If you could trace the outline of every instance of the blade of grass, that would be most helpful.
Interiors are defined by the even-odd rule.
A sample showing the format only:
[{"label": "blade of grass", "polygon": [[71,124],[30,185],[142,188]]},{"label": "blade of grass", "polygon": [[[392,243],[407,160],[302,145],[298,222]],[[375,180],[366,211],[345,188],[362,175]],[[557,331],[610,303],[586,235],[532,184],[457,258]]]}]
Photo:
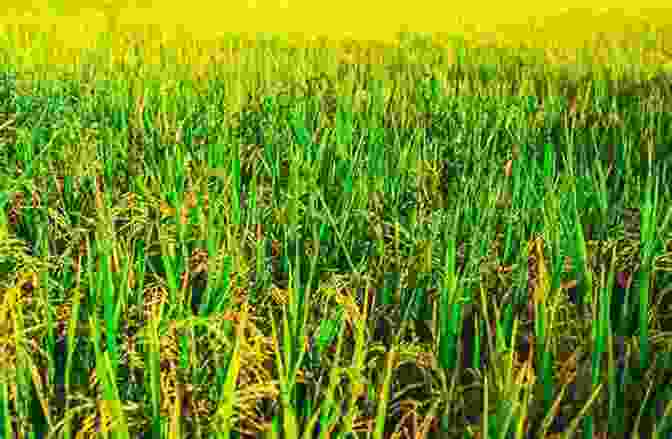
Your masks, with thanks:
[{"label": "blade of grass", "polygon": [[642,229],[640,250],[642,263],[640,269],[640,289],[639,293],[640,302],[639,319],[640,341],[640,366],[643,370],[648,367],[649,359],[648,315],[649,311],[649,292],[650,274],[653,269],[653,263],[655,244],[656,240],[655,236],[656,230],[656,211],[658,196],[658,179],[656,178],[654,187],[654,179],[653,174],[649,173],[646,187],[642,194],[644,199],[641,208],[641,225]]},{"label": "blade of grass", "polygon": [[240,352],[241,347],[249,312],[247,303],[243,303],[242,308],[240,322],[237,326],[236,331],[236,338],[233,355],[228,368],[223,390],[217,409],[216,415],[223,426],[223,430],[218,436],[222,438],[230,438],[231,422],[233,418],[233,410],[236,399],[235,387],[241,367]]},{"label": "blade of grass", "polygon": [[396,364],[398,355],[396,346],[393,346],[386,355],[385,374],[380,386],[378,404],[375,422],[375,426],[373,435],[373,439],[383,439],[385,422],[387,415],[387,408],[389,400],[389,396],[392,374]]},{"label": "blade of grass", "polygon": [[[283,421],[284,433],[290,437],[297,437],[298,431],[298,426],[295,409],[292,404],[290,396],[296,379],[296,375],[290,375],[291,362],[291,358],[287,358],[291,354],[285,353],[286,358],[283,363],[280,353],[278,342],[278,336],[274,317],[270,316],[272,327],[272,335],[275,345],[276,362],[279,370],[281,394],[281,402],[283,409]],[[286,337],[290,329],[287,319],[285,310],[283,317],[283,331]],[[285,342],[286,347],[288,342]]]},{"label": "blade of grass", "polygon": [[[121,439],[130,439],[129,432],[125,417],[122,410],[114,367],[107,352],[102,353],[96,336],[93,342],[96,356],[96,372],[101,382],[103,389],[103,397],[100,402],[102,403],[101,411],[104,417],[108,419],[112,419],[114,424],[120,424],[113,437]],[[97,324],[95,314],[89,321],[90,330],[94,335],[97,330]]]}]

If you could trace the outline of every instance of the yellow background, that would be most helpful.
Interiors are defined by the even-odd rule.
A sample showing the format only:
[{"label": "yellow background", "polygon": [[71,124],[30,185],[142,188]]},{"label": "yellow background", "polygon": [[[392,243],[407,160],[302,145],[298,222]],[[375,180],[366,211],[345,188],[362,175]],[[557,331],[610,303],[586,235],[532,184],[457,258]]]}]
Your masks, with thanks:
[{"label": "yellow background", "polygon": [[[82,47],[80,31],[95,32],[103,31],[108,23],[106,16],[115,15],[119,29],[123,30],[131,24],[158,24],[167,32],[174,30],[176,25],[181,25],[187,34],[197,39],[209,39],[225,32],[295,32],[304,36],[325,35],[338,40],[346,35],[356,39],[391,40],[400,29],[422,32],[456,32],[485,40],[514,41],[533,38],[540,41],[552,40],[562,47],[574,47],[604,31],[611,39],[628,38],[629,33],[641,31],[643,23],[672,27],[672,8],[665,8],[662,1],[616,1],[586,2],[574,0],[559,6],[552,2],[416,0],[410,2],[370,0],[315,1],[297,0],[248,0],[244,1],[210,0],[173,0],[93,1],[38,0],[31,2],[17,2],[17,5],[30,3],[30,10],[24,6],[13,10],[9,5],[0,15],[5,23],[37,23],[45,25],[55,24],[58,38],[69,46]],[[538,27],[532,31],[528,24],[532,19]]]}]

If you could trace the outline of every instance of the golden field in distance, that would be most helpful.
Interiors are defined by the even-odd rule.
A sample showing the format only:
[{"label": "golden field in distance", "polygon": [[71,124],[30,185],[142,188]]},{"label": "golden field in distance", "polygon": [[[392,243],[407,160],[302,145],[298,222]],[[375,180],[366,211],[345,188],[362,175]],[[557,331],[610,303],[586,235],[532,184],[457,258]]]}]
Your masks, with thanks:
[{"label": "golden field in distance", "polygon": [[[187,4],[173,0],[158,2],[149,0],[96,2],[53,0],[37,0],[26,7],[24,2],[4,2],[0,23],[5,40],[13,39],[12,43],[16,49],[34,50],[41,45],[49,44],[48,58],[41,61],[53,64],[69,64],[78,50],[100,45],[104,34],[119,50],[141,40],[148,50],[162,45],[179,48],[202,46],[205,57],[209,58],[213,42],[230,33],[253,39],[260,33],[278,35],[290,44],[306,46],[313,37],[328,46],[338,47],[348,38],[364,44],[371,41],[396,44],[400,31],[431,34],[436,45],[446,45],[451,35],[460,35],[470,44],[480,46],[544,48],[549,62],[575,62],[575,48],[592,47],[599,62],[672,64],[672,9],[663,7],[663,2],[637,2],[637,8],[629,2],[589,3],[576,1],[550,6],[543,2],[479,2],[472,6],[467,2],[419,2],[377,1],[357,2],[350,0],[331,5],[327,3],[290,0],[251,0],[240,2],[191,1]],[[619,55],[623,47],[644,49],[627,56]],[[25,37],[33,32],[37,39]],[[40,42],[40,33],[47,37]],[[219,58],[217,62],[231,62]],[[189,62],[199,62],[196,57]]]}]

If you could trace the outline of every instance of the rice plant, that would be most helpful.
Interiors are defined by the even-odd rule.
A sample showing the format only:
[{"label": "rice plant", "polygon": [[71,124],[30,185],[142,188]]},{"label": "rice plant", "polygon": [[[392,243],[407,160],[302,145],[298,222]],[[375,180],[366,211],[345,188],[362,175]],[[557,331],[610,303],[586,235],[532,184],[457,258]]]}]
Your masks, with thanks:
[{"label": "rice plant", "polygon": [[671,195],[672,77],[649,64],[552,64],[553,51],[473,47],[462,39],[420,41],[405,33],[397,48],[384,43],[337,48],[314,42],[300,45],[228,37],[209,47],[185,41],[177,63],[175,49],[100,38],[98,52],[57,52],[70,61],[63,70],[44,60],[54,53],[47,42],[28,53],[29,29],[17,27],[1,48],[14,72],[0,78],[0,161],[0,341],[0,437],[61,438],[423,438],[672,437],[669,293],[672,267]]}]

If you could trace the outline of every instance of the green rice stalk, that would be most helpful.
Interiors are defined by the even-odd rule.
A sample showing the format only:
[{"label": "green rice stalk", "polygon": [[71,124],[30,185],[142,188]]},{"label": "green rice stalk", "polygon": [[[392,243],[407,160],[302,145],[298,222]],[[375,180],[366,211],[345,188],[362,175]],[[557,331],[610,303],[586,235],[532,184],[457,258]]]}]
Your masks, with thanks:
[{"label": "green rice stalk", "polygon": [[232,202],[233,224],[236,226],[241,225],[240,199],[241,195],[240,167],[241,168],[238,144],[237,142],[233,142],[233,147],[231,168],[233,183],[233,197]]},{"label": "green rice stalk", "polygon": [[640,269],[640,296],[639,324],[640,336],[640,367],[644,369],[648,368],[649,358],[648,322],[649,302],[649,292],[650,274],[653,270],[653,262],[656,240],[655,236],[656,230],[656,211],[658,196],[658,179],[656,178],[654,188],[654,179],[653,174],[649,173],[646,187],[642,195],[644,199],[641,208],[641,225],[642,231],[641,238],[642,244],[640,248],[642,263]]},{"label": "green rice stalk", "polygon": [[[102,353],[98,342],[98,338],[94,336],[94,347],[96,355],[96,373],[100,380],[103,387],[103,398],[101,402],[107,402],[101,408],[102,414],[108,419],[113,419],[113,426],[118,424],[118,430],[114,430],[113,438],[117,439],[130,439],[130,437],[124,414],[121,407],[121,402],[116,382],[117,380],[112,362],[109,358],[108,352]],[[90,331],[95,334],[97,330],[97,324],[95,314],[89,321]]]},{"label": "green rice stalk", "polygon": [[597,187],[600,189],[596,191],[598,208],[600,212],[602,225],[605,226],[608,224],[609,191],[607,185],[607,175],[603,168],[602,161],[597,159],[595,162],[595,168],[598,175],[597,178]]},{"label": "green rice stalk", "polygon": [[110,354],[113,373],[116,375],[118,360],[118,352],[116,340],[116,336],[118,325],[118,321],[114,319],[115,307],[114,286],[112,280],[111,268],[109,266],[109,249],[100,247],[101,255],[101,260],[99,276],[104,277],[102,281],[104,288],[104,313],[106,325],[106,331],[108,347]]},{"label": "green rice stalk", "polygon": [[219,433],[219,437],[227,439],[230,437],[231,423],[233,416],[233,411],[236,400],[236,395],[235,388],[241,366],[240,361],[240,350],[244,336],[244,332],[248,316],[248,306],[244,302],[240,322],[236,329],[236,338],[234,348],[233,356],[229,365],[226,378],[217,409],[216,414],[217,419],[221,422],[223,429],[221,433]]},{"label": "green rice stalk", "polygon": [[[18,417],[22,417],[31,418],[25,411],[29,411],[27,402],[32,400],[30,393],[30,382],[26,375],[29,368],[29,364],[24,364],[30,361],[29,356],[25,353],[25,349],[21,340],[20,335],[24,332],[22,304],[19,295],[19,291],[18,287],[13,287],[9,289],[7,301],[10,307],[15,309],[12,317],[14,325],[14,346],[16,350],[16,390],[17,394],[15,403]],[[24,434],[27,432],[20,432]]]},{"label": "green rice stalk", "polygon": [[574,193],[575,212],[574,217],[575,235],[574,250],[576,262],[574,268],[577,272],[577,295],[579,304],[583,304],[585,299],[589,305],[592,297],[593,284],[592,275],[587,258],[587,254],[586,245],[581,224],[576,206],[576,189]]},{"label": "green rice stalk", "polygon": [[144,291],[145,263],[145,242],[143,238],[139,238],[135,244],[136,255],[135,259],[135,263],[136,283],[136,291],[140,295],[141,299],[140,306],[144,305],[142,296],[140,292]]},{"label": "green rice stalk", "polygon": [[353,273],[357,272],[357,270],[353,263],[351,259],[350,253],[346,247],[344,238],[341,230],[348,228],[344,226],[348,224],[349,218],[350,213],[346,211],[341,219],[341,227],[337,227],[336,223],[328,206],[321,193],[322,192],[317,192],[317,196],[319,197],[322,206],[326,214],[327,219],[328,219],[332,229],[335,231],[340,245],[344,252],[349,266]]},{"label": "green rice stalk", "polygon": [[[515,413],[519,404],[519,395],[524,378],[523,374],[527,372],[527,365],[520,371],[517,379],[514,383],[513,370],[513,365],[514,351],[510,350],[501,357],[497,357],[504,359],[508,356],[508,362],[504,361],[506,373],[501,374],[506,377],[498,386],[499,394],[505,396],[498,401],[498,419],[504,418],[501,423],[503,426],[499,433],[499,437],[505,438],[508,433],[509,427],[515,416]],[[517,327],[517,322],[513,325]]]},{"label": "green rice stalk", "polygon": [[[619,398],[619,392],[617,380],[617,372],[614,357],[614,349],[613,330],[610,317],[604,327],[608,353],[608,374],[609,396],[609,416],[610,424],[616,426],[616,428],[622,428],[622,420],[618,419],[622,417],[622,413],[618,413],[623,410],[619,404],[622,404],[622,398]],[[609,277],[609,283],[607,287],[608,291],[613,291],[613,274],[616,257],[615,248],[612,254],[612,265]],[[610,309],[611,305],[610,295],[606,295],[607,304],[603,309],[603,313]],[[607,316],[608,314],[602,314]]]},{"label": "green rice stalk", "polygon": [[[54,357],[55,359],[55,341],[54,334],[55,330],[51,313],[46,313],[46,322],[48,330],[46,343],[49,355],[47,369],[55,372]],[[42,230],[40,246],[40,250],[41,256],[47,259],[49,258],[49,247],[48,242],[49,236],[47,226],[48,210],[48,202],[43,202],[39,212],[41,217],[44,221],[42,223]],[[50,275],[48,267],[40,270],[40,284],[46,287],[39,292],[45,292],[43,297],[45,303],[49,303],[48,287],[46,288],[50,283]],[[55,179],[49,179],[50,186],[47,192],[48,194],[55,190]],[[49,379],[52,382],[55,374],[51,373]],[[63,272],[67,271],[66,267]],[[47,417],[49,416],[47,411]]]},{"label": "green rice stalk", "polygon": [[454,311],[458,313],[457,303],[454,302],[457,289],[457,277],[455,267],[456,252],[455,245],[455,238],[451,236],[446,247],[446,255],[445,280],[441,290],[441,294],[439,310],[439,332],[438,345],[439,361],[443,369],[452,369],[455,367],[457,343],[456,339],[457,335],[456,323],[460,315],[452,316],[455,318],[450,319],[451,306],[455,306]]},{"label": "green rice stalk", "polygon": [[[78,285],[74,288],[72,303],[72,310],[68,327],[68,342],[65,373],[64,372],[64,378],[65,394],[68,395],[69,393],[71,376],[71,372],[73,364],[73,357],[75,345],[75,335],[79,318],[79,312],[81,291],[78,278]],[[71,436],[71,425],[68,421],[65,425],[64,439],[69,439]],[[66,399],[65,410],[67,412],[70,405],[70,401]]]},{"label": "green rice stalk", "polygon": [[552,184],[555,179],[555,149],[554,145],[547,143],[544,147],[544,163],[543,167],[544,171],[544,176],[545,184],[547,188],[551,188]]},{"label": "green rice stalk", "polygon": [[[228,273],[229,265],[227,262],[231,256],[227,255],[225,259],[224,271],[218,271],[215,277],[215,263],[218,253],[218,249],[220,245],[219,227],[216,226],[215,219],[216,213],[220,210],[215,208],[216,202],[214,193],[209,192],[210,204],[208,211],[207,238],[208,262],[208,279],[206,285],[206,291],[204,296],[205,304],[201,306],[201,310],[206,313],[214,311],[215,295],[221,280],[222,274],[228,279]],[[220,184],[219,177],[215,177],[215,182]],[[213,154],[214,154],[214,148],[209,151]],[[210,167],[210,163],[207,165]]]},{"label": "green rice stalk", "polygon": [[[364,299],[364,312],[361,319],[354,322],[355,330],[355,347],[352,366],[346,370],[351,384],[351,397],[349,401],[347,416],[343,423],[345,427],[346,431],[352,431],[353,429],[356,402],[360,396],[364,395],[365,389],[365,384],[363,376],[363,372],[365,372],[366,348],[366,341],[365,332],[368,319],[369,302],[370,296],[368,292],[370,285],[370,278],[367,278],[365,291],[367,292]],[[337,344],[337,358],[340,358],[340,346]]]},{"label": "green rice stalk", "polygon": [[[560,252],[561,245],[559,229],[557,225],[559,221],[559,204],[556,196],[549,193],[546,197],[545,211],[550,211],[548,215],[544,214],[545,227],[549,232],[553,244],[552,259],[553,273],[549,274],[546,267],[543,251],[543,246],[539,245],[537,254],[539,262],[539,276],[538,285],[542,287],[542,298],[541,303],[545,306],[540,315],[540,326],[544,325],[548,318],[549,334],[553,331],[558,296],[554,294],[555,300],[546,306],[547,302],[546,298],[551,294],[559,291],[562,268],[564,262]],[[551,347],[551,339],[543,334],[538,345],[540,372],[540,378],[543,389],[544,412],[548,413],[551,408],[554,391],[553,354]],[[545,309],[550,311],[547,315]]]},{"label": "green rice stalk", "polygon": [[[260,233],[262,223],[259,217],[259,213],[257,209],[257,182],[256,163],[253,167],[253,174],[250,186],[250,206],[251,214],[247,216],[247,228],[252,229],[253,224]],[[255,272],[258,279],[262,280],[264,257],[263,251],[264,247],[262,247],[263,242],[258,235],[257,237],[256,248],[256,268]],[[259,286],[258,286],[252,290],[250,296],[250,303],[254,305],[257,300],[257,293],[259,290]],[[258,282],[258,285],[262,282]]]},{"label": "green rice stalk", "polygon": [[[319,414],[320,424],[320,439],[326,439],[329,437],[331,428],[336,425],[340,416],[340,403],[336,401],[334,396],[336,387],[340,380],[340,376],[342,372],[342,368],[338,367],[332,367],[330,371],[329,386],[326,392],[325,398],[320,406]],[[345,325],[341,324],[339,329],[339,333],[336,350],[336,364],[340,361],[342,345]],[[316,417],[313,416],[311,428],[304,431],[304,439],[310,438],[313,434],[312,430]]]},{"label": "green rice stalk", "polygon": [[[285,353],[285,361],[282,360],[278,343],[278,336],[274,317],[270,316],[272,327],[272,335],[275,345],[276,362],[279,370],[281,395],[281,403],[283,408],[284,434],[290,437],[297,437],[298,433],[298,426],[295,409],[292,404],[291,395],[296,379],[296,369],[292,368],[292,360],[290,351]],[[291,346],[291,340],[288,339],[289,335],[289,326],[286,309],[283,314],[283,322],[284,341],[285,346]],[[291,375],[289,368],[293,369]]]},{"label": "green rice stalk", "polygon": [[[179,270],[177,258],[175,254],[175,246],[169,243],[165,243],[165,238],[161,240],[161,257],[166,273],[170,296],[169,296],[171,304],[177,303],[177,279],[179,276],[178,270]],[[179,223],[179,212],[176,208],[176,218]],[[163,306],[161,306],[160,319],[163,314]]]},{"label": "green rice stalk", "polygon": [[148,371],[150,386],[150,393],[152,408],[152,432],[155,437],[161,437],[161,420],[160,411],[161,403],[160,380],[160,345],[158,331],[159,321],[155,318],[150,318],[148,331],[145,344],[146,362],[149,367]]},{"label": "green rice stalk", "polygon": [[583,419],[602,389],[602,384],[600,383],[595,389],[592,394],[589,400],[580,411],[576,417],[572,421],[569,427],[562,436],[563,439],[568,439],[573,438],[576,430],[581,419]]},{"label": "green rice stalk", "polygon": [[486,436],[490,436],[490,431],[489,427],[490,423],[489,419],[489,384],[487,375],[484,376],[483,391],[483,409],[481,431],[482,435]]},{"label": "green rice stalk", "polygon": [[[487,306],[485,295],[485,286],[481,284],[480,291],[481,302],[483,317],[483,319],[477,319],[477,322],[481,322],[480,328],[484,328],[485,337],[486,335],[488,342],[487,348],[493,354],[497,351],[492,341],[495,334],[491,334],[491,324],[490,326],[491,319],[486,304]],[[473,366],[478,371],[480,359],[480,339],[481,335],[479,329],[476,332],[476,337],[473,361]],[[500,371],[496,368],[493,368],[492,371],[495,377],[495,383],[501,383]]]},{"label": "green rice stalk", "polygon": [[389,395],[392,375],[397,359],[398,354],[396,345],[389,350],[386,356],[385,374],[381,384],[379,402],[377,409],[373,439],[383,439],[385,421],[387,412],[387,407],[389,400]]},{"label": "green rice stalk", "polygon": [[0,436],[5,437],[9,437],[13,434],[11,426],[11,419],[9,409],[9,397],[8,384],[9,378],[5,368],[3,367],[0,373]]}]

